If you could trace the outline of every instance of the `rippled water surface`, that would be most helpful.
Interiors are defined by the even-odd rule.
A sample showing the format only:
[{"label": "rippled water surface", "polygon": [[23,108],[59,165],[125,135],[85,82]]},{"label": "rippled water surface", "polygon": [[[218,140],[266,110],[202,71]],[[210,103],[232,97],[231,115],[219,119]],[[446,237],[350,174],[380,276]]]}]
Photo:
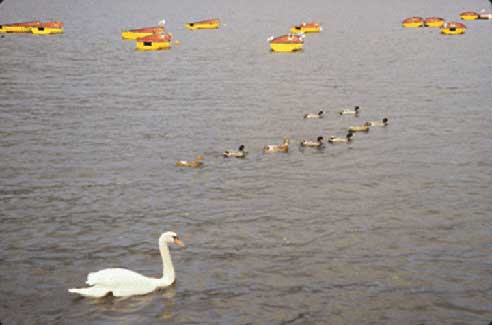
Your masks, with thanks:
[{"label": "rippled water surface", "polygon": [[[65,23],[65,34],[57,36],[6,35],[0,42],[0,323],[185,324],[384,324],[484,324],[492,320],[491,250],[492,118],[492,21],[470,21],[465,36],[444,36],[434,29],[401,29],[402,18],[418,15],[457,19],[460,12],[488,7],[487,1],[379,1],[329,0],[297,1],[221,0],[143,1],[5,0],[0,6],[0,22],[59,19]],[[143,296],[121,299],[111,297],[95,300],[68,295],[67,288],[83,286],[87,273],[108,267],[126,267],[150,276],[159,276],[162,268],[157,245],[158,234],[171,229],[179,233],[188,246],[171,250],[177,274],[176,286]],[[181,44],[168,51],[144,53],[134,51],[134,41],[121,41],[120,30],[153,25],[165,17],[168,29]],[[311,20],[322,21],[324,32],[307,36],[303,53],[271,54],[266,38],[287,32],[290,25]],[[299,149],[299,139],[345,134],[347,126],[388,117],[391,126],[356,135],[351,145],[328,145],[323,150]],[[219,16],[224,24],[218,30],[186,31],[184,22]],[[284,136],[292,139],[289,154],[263,155],[262,146],[281,142]],[[177,159],[191,159],[200,152],[206,156],[203,169],[178,169],[174,165]],[[221,151],[245,144],[250,154],[246,160],[222,159]],[[338,109],[360,104],[360,117],[337,116]],[[327,111],[323,120],[302,120],[303,113]]]}]

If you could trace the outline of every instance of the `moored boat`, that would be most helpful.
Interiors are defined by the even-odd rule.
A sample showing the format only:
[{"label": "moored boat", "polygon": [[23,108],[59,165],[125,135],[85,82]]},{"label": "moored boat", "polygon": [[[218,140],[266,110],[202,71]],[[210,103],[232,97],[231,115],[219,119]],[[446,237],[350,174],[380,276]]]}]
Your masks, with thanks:
[{"label": "moored boat", "polygon": [[50,21],[52,22],[42,23],[37,26],[33,27],[32,26],[31,32],[34,34],[39,35],[58,34],[62,34],[64,31],[64,25],[62,22],[58,21]]},{"label": "moored boat", "polygon": [[415,28],[422,27],[423,25],[423,18],[419,17],[411,17],[404,19],[402,22],[402,26],[406,28]]},{"label": "moored boat", "polygon": [[463,24],[458,22],[446,22],[441,28],[440,30],[442,34],[451,35],[456,35],[465,33],[467,27]]},{"label": "moored boat", "polygon": [[166,34],[155,34],[143,37],[137,39],[136,48],[137,50],[148,51],[162,50],[171,48],[171,43],[172,35],[168,33]]},{"label": "moored boat", "polygon": [[484,20],[488,20],[492,19],[492,12],[488,13],[485,9],[483,9],[479,12],[479,16],[478,19]]},{"label": "moored boat", "polygon": [[156,26],[154,27],[148,27],[142,28],[123,31],[121,35],[122,35],[122,39],[129,40],[136,40],[136,39],[155,34],[159,34],[164,33],[165,30],[163,26]]},{"label": "moored boat", "polygon": [[217,29],[220,25],[220,20],[216,18],[212,19],[188,23],[186,24],[186,28],[190,30],[203,29]]},{"label": "moored boat", "polygon": [[436,27],[438,28],[442,26],[445,22],[443,18],[437,17],[429,17],[424,19],[424,26],[427,27]]},{"label": "moored boat", "polygon": [[32,21],[28,22],[15,23],[0,25],[0,33],[30,33],[33,27],[39,26],[42,23],[38,21]]},{"label": "moored boat", "polygon": [[304,22],[304,23],[292,27],[291,30],[292,33],[318,33],[323,30],[322,29],[321,24],[318,22]]},{"label": "moored boat", "polygon": [[469,12],[464,12],[460,13],[460,18],[463,20],[475,20],[479,18],[479,14],[475,12],[471,11],[467,11]]},{"label": "moored boat", "polygon": [[275,52],[292,52],[302,50],[304,43],[303,36],[299,35],[292,34],[283,35],[275,38],[272,37],[269,39],[271,50]]}]

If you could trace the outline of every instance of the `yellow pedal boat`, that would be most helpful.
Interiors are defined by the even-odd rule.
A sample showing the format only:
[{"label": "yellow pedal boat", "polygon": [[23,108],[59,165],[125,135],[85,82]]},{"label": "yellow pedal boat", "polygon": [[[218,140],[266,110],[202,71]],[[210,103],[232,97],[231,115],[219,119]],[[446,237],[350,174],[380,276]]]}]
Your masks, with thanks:
[{"label": "yellow pedal boat", "polygon": [[423,18],[419,17],[411,17],[404,19],[402,22],[402,26],[406,28],[415,28],[422,27],[424,22],[423,23]]},{"label": "yellow pedal boat", "polygon": [[303,36],[299,35],[292,34],[283,35],[275,38],[272,37],[269,39],[271,50],[275,52],[292,52],[302,50],[304,43]]},{"label": "yellow pedal boat", "polygon": [[319,22],[304,22],[304,23],[292,27],[291,30],[292,33],[318,33],[323,30]]},{"label": "yellow pedal boat", "polygon": [[464,34],[466,30],[466,26],[464,24],[457,22],[447,22],[442,26],[440,30],[442,34],[451,35],[453,35]]},{"label": "yellow pedal boat", "polygon": [[171,43],[172,35],[168,33],[166,34],[155,34],[143,37],[137,39],[136,48],[137,50],[146,51],[151,51],[162,50],[171,48]]},{"label": "yellow pedal boat", "polygon": [[437,17],[429,17],[424,19],[424,26],[427,27],[431,27],[438,28],[442,26],[445,22],[443,18]]},{"label": "yellow pedal boat", "polygon": [[33,27],[39,26],[41,23],[38,21],[29,21],[31,22],[14,23],[2,25],[0,25],[0,33],[31,33]]},{"label": "yellow pedal boat", "polygon": [[64,33],[64,25],[62,22],[56,21],[50,21],[52,22],[42,23],[38,26],[32,27],[31,32],[36,35],[60,34]]},{"label": "yellow pedal boat", "polygon": [[479,14],[475,12],[470,11],[468,12],[464,12],[460,13],[460,18],[463,20],[475,20],[479,18]]},{"label": "yellow pedal boat", "polygon": [[186,24],[186,28],[190,30],[205,29],[217,29],[220,25],[220,20],[215,18],[213,19],[189,23]]},{"label": "yellow pedal boat", "polygon": [[165,32],[165,30],[163,26],[158,26],[154,27],[147,27],[143,28],[124,31],[121,33],[122,37],[122,39],[127,40],[136,40],[136,39],[148,36],[155,34],[160,34]]}]

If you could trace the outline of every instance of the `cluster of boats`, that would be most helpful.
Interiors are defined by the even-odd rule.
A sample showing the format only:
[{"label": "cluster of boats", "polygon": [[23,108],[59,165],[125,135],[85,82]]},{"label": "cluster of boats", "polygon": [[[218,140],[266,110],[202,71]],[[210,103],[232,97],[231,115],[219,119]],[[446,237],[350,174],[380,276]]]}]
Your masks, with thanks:
[{"label": "cluster of boats", "polygon": [[[402,20],[402,26],[406,28],[432,27],[436,28],[440,28],[440,33],[447,35],[455,35],[464,34],[467,28],[463,23],[458,22],[454,21],[446,22],[443,18],[437,17],[430,17],[426,18],[418,17],[410,17]],[[492,13],[487,13],[484,9],[480,13],[472,12],[462,12],[459,17],[463,20],[474,20],[479,19],[488,20],[492,19]]]},{"label": "cluster of boats", "polygon": [[[353,140],[352,138],[355,133],[359,132],[368,133],[371,127],[386,127],[388,124],[388,117],[378,121],[369,121],[360,125],[350,126],[345,137],[331,136],[327,141],[332,144],[350,144]],[[284,138],[282,144],[274,144],[263,146],[263,154],[276,153],[288,153],[290,141],[288,138]],[[198,168],[203,166],[204,156],[202,155],[197,155],[193,161],[182,160],[176,161],[176,166],[179,167]],[[319,136],[314,140],[301,139],[299,143],[300,147],[311,148],[316,148],[320,149],[324,147],[324,136]],[[237,150],[227,150],[222,153],[225,158],[246,158],[248,153],[244,145],[240,145]],[[352,109],[343,109],[336,114],[358,117],[360,112],[359,106],[356,106]],[[323,111],[319,111],[318,113],[309,113],[304,115],[304,120],[317,119],[322,119],[325,115]]]},{"label": "cluster of boats", "polygon": [[424,27],[439,28],[442,34],[452,35],[463,34],[466,30],[467,27],[463,24],[455,21],[447,22],[443,18],[437,17],[431,17],[423,19],[422,17],[411,17],[403,20],[402,26],[406,28],[415,28]]},{"label": "cluster of boats", "polygon": [[[158,26],[141,28],[137,29],[126,30],[121,33],[122,39],[127,40],[136,40],[136,50],[151,51],[162,50],[171,48],[172,34],[165,31],[165,19],[158,23]],[[203,29],[217,29],[220,25],[220,20],[216,18],[210,19],[196,22],[186,23],[186,28],[190,30]],[[179,44],[179,42],[175,40],[175,44]]]},{"label": "cluster of boats", "polygon": [[289,34],[283,35],[276,37],[271,36],[268,40],[272,51],[277,52],[293,52],[298,51],[303,49],[304,43],[305,33],[318,33],[322,31],[321,23],[317,22],[304,22],[304,23],[291,27]]},{"label": "cluster of boats", "polygon": [[40,35],[61,34],[64,32],[64,24],[59,21],[39,22],[41,21],[30,21],[28,22],[13,23],[0,25],[0,33],[31,33],[36,35]]}]

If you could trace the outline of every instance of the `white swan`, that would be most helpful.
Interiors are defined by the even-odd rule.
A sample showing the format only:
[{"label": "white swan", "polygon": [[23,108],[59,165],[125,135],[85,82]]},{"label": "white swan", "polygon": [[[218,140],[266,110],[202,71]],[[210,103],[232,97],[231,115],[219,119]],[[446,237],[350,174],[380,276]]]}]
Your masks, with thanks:
[{"label": "white swan", "polygon": [[89,273],[86,282],[90,287],[77,289],[68,289],[69,292],[78,294],[89,297],[102,297],[111,292],[115,297],[125,297],[135,295],[142,295],[152,292],[158,288],[167,287],[174,283],[175,279],[175,273],[168,247],[168,243],[173,243],[180,246],[185,246],[175,232],[166,232],[161,235],[158,242],[163,264],[163,276],[159,279],[147,277],[127,269],[119,268],[109,268],[93,273]]}]

